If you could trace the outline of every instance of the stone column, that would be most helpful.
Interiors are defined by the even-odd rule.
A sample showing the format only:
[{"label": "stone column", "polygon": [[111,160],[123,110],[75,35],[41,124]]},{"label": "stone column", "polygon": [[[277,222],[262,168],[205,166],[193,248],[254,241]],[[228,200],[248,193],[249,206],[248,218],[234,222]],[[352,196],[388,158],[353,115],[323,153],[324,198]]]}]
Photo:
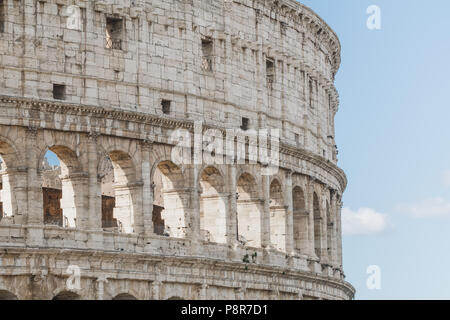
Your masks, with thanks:
[{"label": "stone column", "polygon": [[285,190],[284,195],[284,200],[286,207],[286,253],[290,255],[294,255],[294,231],[293,208],[293,198],[292,181],[292,177],[293,171],[287,171],[286,174]]},{"label": "stone column", "polygon": [[234,252],[238,244],[238,232],[237,209],[237,181],[236,164],[234,163],[228,166],[228,175],[227,179],[229,188],[229,194],[227,208],[226,223],[227,227],[226,234],[227,243],[229,248],[229,253],[228,255],[231,260],[234,256]]},{"label": "stone column", "polygon": [[270,240],[270,176],[264,175],[262,178],[262,192],[263,192],[261,201],[263,209],[261,213],[261,248],[270,248],[271,241]]},{"label": "stone column", "polygon": [[63,214],[64,220],[62,225],[66,228],[78,228],[83,230],[87,230],[89,214],[85,198],[86,194],[86,185],[88,185],[88,178],[86,174],[82,173],[71,173],[67,176],[60,176],[62,187],[61,209],[63,210]]},{"label": "stone column", "polygon": [[337,208],[336,212],[337,232],[337,257],[338,264],[342,269],[343,263],[342,240],[342,219],[341,214],[343,203],[339,200],[338,199],[336,208]]},{"label": "stone column", "polygon": [[331,222],[333,223],[332,230],[333,231],[331,237],[332,242],[330,262],[331,263],[333,267],[338,266],[337,246],[338,238],[337,240],[338,235],[337,230],[338,225],[337,216],[337,202],[336,191],[332,191],[331,198],[331,204],[330,213],[332,220]]},{"label": "stone column", "polygon": [[152,179],[151,174],[150,155],[152,148],[152,143],[148,141],[144,141],[141,145],[142,161],[142,178],[143,184],[142,201],[143,223],[144,235],[148,237],[153,235],[153,196]]},{"label": "stone column", "polygon": [[28,128],[26,135],[26,146],[27,168],[27,219],[26,219],[28,227],[27,232],[27,244],[34,245],[42,245],[43,239],[43,227],[44,221],[43,216],[43,199],[41,183],[37,170],[37,153],[36,149],[37,141],[37,135],[38,133],[36,128]]},{"label": "stone column", "polygon": [[327,225],[328,223],[327,219],[326,206],[325,198],[323,194],[321,194],[321,198],[319,199],[320,215],[320,228],[321,232],[320,243],[319,253],[321,261],[321,262],[325,263],[329,263],[328,250],[328,246],[327,241],[328,243],[327,234],[328,229]]},{"label": "stone column", "polygon": [[96,279],[96,288],[97,290],[96,295],[96,299],[99,300],[104,300],[104,284],[108,282],[107,277],[103,275]]},{"label": "stone column", "polygon": [[152,283],[151,287],[152,295],[152,300],[160,300],[161,298],[160,294],[162,283],[161,281],[157,280],[156,280]]},{"label": "stone column", "polygon": [[191,168],[191,175],[190,184],[191,182],[190,191],[190,203],[188,212],[191,213],[187,220],[188,224],[188,238],[191,239],[191,248],[193,253],[197,253],[199,248],[200,236],[200,198],[199,177],[199,166],[194,164]]},{"label": "stone column", "polygon": [[315,241],[314,218],[314,207],[313,200],[314,188],[313,181],[311,180],[307,182],[306,189],[306,193],[305,197],[307,210],[309,213],[308,239],[309,239],[308,251],[308,255],[313,258],[318,258],[315,251]]},{"label": "stone column", "polygon": [[198,297],[199,295],[199,300],[207,300],[207,290],[209,286],[208,285],[204,283],[204,285],[203,283],[199,289],[199,292]]},{"label": "stone column", "polygon": [[87,229],[92,230],[98,231],[102,230],[102,212],[101,195],[101,191],[98,180],[98,159],[97,148],[98,133],[91,133],[88,138],[88,213],[88,224]]}]

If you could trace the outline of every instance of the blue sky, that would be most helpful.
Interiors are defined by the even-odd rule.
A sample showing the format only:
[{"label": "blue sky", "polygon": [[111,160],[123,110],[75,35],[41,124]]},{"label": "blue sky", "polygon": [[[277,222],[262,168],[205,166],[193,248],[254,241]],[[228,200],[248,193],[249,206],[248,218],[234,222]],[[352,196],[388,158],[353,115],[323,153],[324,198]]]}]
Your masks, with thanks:
[{"label": "blue sky", "polygon": [[[448,100],[450,89],[450,0],[421,1],[417,0],[302,0],[301,2],[316,11],[339,35],[342,46],[342,65],[335,82],[342,100],[336,120],[336,137],[340,152],[339,164],[348,174],[349,185],[344,197],[344,212],[347,228],[344,238],[344,268],[348,279],[357,289],[357,299],[450,299],[450,160],[450,104]],[[381,271],[381,290],[369,290],[366,285],[367,266],[378,265]],[[366,10],[372,4],[381,8],[381,30],[369,30],[366,25],[367,17]]]}]

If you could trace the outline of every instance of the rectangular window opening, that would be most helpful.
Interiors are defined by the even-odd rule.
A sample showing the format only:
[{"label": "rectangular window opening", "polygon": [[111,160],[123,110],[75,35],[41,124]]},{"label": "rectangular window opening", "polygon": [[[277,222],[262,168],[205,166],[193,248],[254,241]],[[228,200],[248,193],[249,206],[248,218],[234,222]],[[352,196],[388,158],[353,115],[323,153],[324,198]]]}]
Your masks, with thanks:
[{"label": "rectangular window opening", "polygon": [[5,28],[5,19],[6,21],[5,12],[5,4],[3,0],[0,0],[0,33],[3,33]]},{"label": "rectangular window opening", "polygon": [[241,128],[243,131],[247,131],[249,128],[249,122],[250,122],[249,118],[243,117],[242,120]]},{"label": "rectangular window opening", "polygon": [[275,77],[275,64],[274,60],[270,59],[266,59],[266,73],[267,87],[270,89],[272,89]]},{"label": "rectangular window opening", "polygon": [[212,39],[208,38],[204,38],[206,39],[202,39],[202,44],[201,42],[202,48],[202,69],[206,71],[212,71],[213,55],[213,43]]},{"label": "rectangular window opening", "polygon": [[171,111],[171,101],[167,100],[162,100],[161,104],[162,108],[163,115],[164,114],[169,115]]},{"label": "rectangular window opening", "polygon": [[120,50],[122,49],[123,29],[123,19],[121,18],[115,18],[107,17],[106,22],[106,48],[111,49],[115,49]]},{"label": "rectangular window opening", "polygon": [[57,84],[53,84],[53,98],[59,100],[65,100],[66,98],[66,87],[65,85]]}]

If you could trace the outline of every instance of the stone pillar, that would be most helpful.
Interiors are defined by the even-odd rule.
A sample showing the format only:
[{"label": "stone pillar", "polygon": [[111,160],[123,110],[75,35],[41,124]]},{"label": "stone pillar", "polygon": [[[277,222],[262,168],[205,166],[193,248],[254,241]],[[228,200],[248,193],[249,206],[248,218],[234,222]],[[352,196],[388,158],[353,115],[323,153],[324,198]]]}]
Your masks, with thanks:
[{"label": "stone pillar", "polygon": [[237,204],[237,181],[236,164],[234,163],[228,166],[228,175],[227,179],[229,188],[229,194],[227,208],[226,223],[227,227],[226,234],[227,243],[230,251],[228,255],[230,259],[233,259],[235,250],[238,244],[238,237]]},{"label": "stone pillar", "polygon": [[198,293],[199,300],[207,300],[207,290],[209,286],[208,285],[204,283],[204,285],[203,283],[199,289],[199,295]]},{"label": "stone pillar", "polygon": [[342,240],[342,218],[341,214],[343,203],[339,200],[338,199],[336,208],[337,208],[336,212],[337,232],[337,257],[338,264],[342,269],[343,263]]},{"label": "stone pillar", "polygon": [[306,193],[305,197],[307,210],[309,213],[308,239],[309,239],[308,251],[308,255],[313,258],[318,258],[315,252],[315,241],[314,218],[314,205],[313,200],[314,188],[313,181],[310,180],[307,184],[306,187]]},{"label": "stone pillar", "polygon": [[332,191],[331,198],[331,204],[330,213],[333,225],[332,224],[331,247],[331,253],[330,262],[334,267],[338,266],[339,262],[338,263],[337,248],[338,236],[337,229],[338,225],[337,216],[337,202],[336,191]]},{"label": "stone pillar", "polygon": [[153,193],[151,172],[150,158],[150,154],[152,149],[152,145],[149,141],[145,141],[141,144],[142,162],[142,178],[143,184],[142,201],[143,223],[144,235],[148,237],[153,235]]},{"label": "stone pillar", "polygon": [[262,175],[262,193],[263,191],[262,198],[261,202],[262,204],[263,210],[261,210],[261,248],[270,248],[270,176],[266,175]]},{"label": "stone pillar", "polygon": [[89,178],[83,173],[72,173],[67,176],[61,176],[62,194],[61,204],[60,206],[63,211],[63,226],[66,228],[77,228],[85,230],[88,224],[88,215],[89,213],[86,206],[85,198],[86,187]]},{"label": "stone pillar", "polygon": [[246,289],[245,287],[241,287],[237,289],[236,288],[235,294],[236,300],[240,301],[245,300]]},{"label": "stone pillar", "polygon": [[97,290],[96,295],[96,299],[99,300],[104,300],[104,284],[108,282],[106,276],[103,275],[96,279],[96,288]]},{"label": "stone pillar", "polygon": [[320,215],[320,228],[321,232],[320,243],[319,253],[320,257],[322,263],[329,263],[328,254],[327,233],[328,229],[327,225],[328,223],[327,219],[326,206],[325,196],[321,193],[321,198],[319,199]]},{"label": "stone pillar", "polygon": [[162,283],[161,281],[157,280],[156,280],[152,283],[151,288],[152,296],[152,300],[160,300],[161,298],[160,294]]},{"label": "stone pillar", "polygon": [[191,168],[191,176],[190,183],[191,181],[190,196],[190,203],[188,213],[189,211],[190,216],[187,220],[188,224],[188,237],[191,241],[191,246],[193,253],[197,253],[199,245],[200,239],[200,198],[199,177],[199,166],[194,164]]},{"label": "stone pillar", "polygon": [[293,171],[287,171],[286,174],[285,190],[284,195],[284,200],[286,207],[286,253],[290,255],[294,255],[294,230],[293,207],[293,199],[292,176]]},{"label": "stone pillar", "polygon": [[42,245],[43,239],[43,226],[44,222],[43,215],[43,199],[41,183],[37,171],[37,153],[36,149],[37,141],[37,135],[38,133],[36,128],[28,128],[26,136],[26,146],[27,168],[27,219],[26,219],[28,227],[26,236],[27,238],[27,244],[32,245]]},{"label": "stone pillar", "polygon": [[102,212],[101,195],[101,191],[98,180],[98,163],[97,144],[98,134],[93,133],[88,136],[88,210],[88,214],[87,229],[92,230],[98,231],[102,230]]}]

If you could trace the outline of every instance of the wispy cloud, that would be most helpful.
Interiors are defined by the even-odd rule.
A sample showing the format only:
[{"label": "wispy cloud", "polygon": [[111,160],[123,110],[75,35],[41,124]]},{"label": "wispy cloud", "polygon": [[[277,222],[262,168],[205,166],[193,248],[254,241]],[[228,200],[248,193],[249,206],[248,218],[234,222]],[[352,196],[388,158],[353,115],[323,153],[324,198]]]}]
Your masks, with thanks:
[{"label": "wispy cloud", "polygon": [[407,204],[401,204],[397,206],[396,211],[407,214],[412,217],[417,218],[450,218],[450,201],[444,199],[440,197],[424,200],[418,202]]},{"label": "wispy cloud", "polygon": [[342,222],[343,234],[348,236],[351,235],[372,235],[381,233],[387,230],[390,226],[389,219],[388,215],[381,213],[377,212],[373,209],[367,208],[361,208],[357,211],[353,211],[349,208],[343,208],[342,215]]}]

